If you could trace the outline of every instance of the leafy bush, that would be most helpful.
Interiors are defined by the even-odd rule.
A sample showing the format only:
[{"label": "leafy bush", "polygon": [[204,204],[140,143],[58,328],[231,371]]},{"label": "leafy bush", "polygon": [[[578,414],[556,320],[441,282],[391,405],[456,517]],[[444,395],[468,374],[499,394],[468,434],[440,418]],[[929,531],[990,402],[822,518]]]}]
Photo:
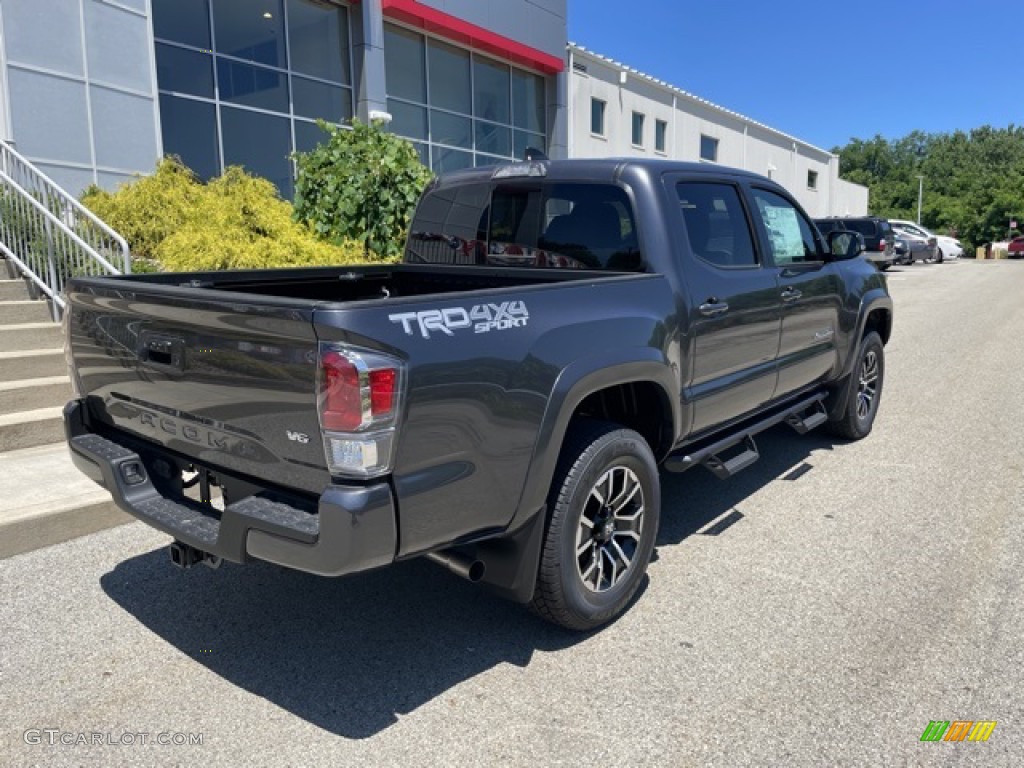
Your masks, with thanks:
[{"label": "leafy bush", "polygon": [[340,240],[335,244],[319,241],[309,228],[293,220],[291,204],[280,199],[274,185],[235,166],[204,186],[178,159],[162,159],[153,175],[141,178],[112,194],[93,187],[84,194],[83,203],[124,235],[132,249],[139,271],[152,270],[155,266],[172,271],[192,271],[345,264],[365,261],[363,244]]},{"label": "leafy bush", "polygon": [[340,128],[319,120],[318,124],[330,138],[310,152],[296,154],[298,173],[296,188],[295,216],[298,220],[309,224],[320,237],[333,242],[355,240],[364,244],[367,254],[374,253],[385,258],[395,258],[400,255],[413,209],[432,173],[422,165],[413,146],[407,141],[384,130],[379,123],[366,124],[353,119],[351,129]]},{"label": "leafy bush", "polygon": [[84,192],[81,201],[88,208],[117,231],[126,239],[135,258],[154,260],[158,246],[170,235],[184,227],[199,206],[205,192],[191,171],[177,160],[165,159],[158,163],[155,173],[124,185],[112,194],[92,185]]}]

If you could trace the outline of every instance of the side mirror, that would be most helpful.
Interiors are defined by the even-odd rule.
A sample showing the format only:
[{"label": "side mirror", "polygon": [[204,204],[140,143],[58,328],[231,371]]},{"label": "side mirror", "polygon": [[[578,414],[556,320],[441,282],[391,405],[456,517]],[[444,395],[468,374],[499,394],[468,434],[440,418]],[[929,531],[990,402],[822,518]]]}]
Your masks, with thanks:
[{"label": "side mirror", "polygon": [[865,243],[862,235],[853,231],[843,230],[838,230],[828,233],[827,240],[830,254],[833,260],[846,260],[854,258],[863,253],[865,249]]}]

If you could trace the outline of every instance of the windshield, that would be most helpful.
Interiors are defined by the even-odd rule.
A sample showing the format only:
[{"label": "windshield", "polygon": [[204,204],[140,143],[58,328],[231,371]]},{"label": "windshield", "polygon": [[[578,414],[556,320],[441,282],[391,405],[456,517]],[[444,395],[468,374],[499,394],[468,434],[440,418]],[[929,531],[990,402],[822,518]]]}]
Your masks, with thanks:
[{"label": "windshield", "polygon": [[908,223],[902,222],[895,224],[896,227],[910,234],[925,238],[933,236],[928,231],[916,225]]}]

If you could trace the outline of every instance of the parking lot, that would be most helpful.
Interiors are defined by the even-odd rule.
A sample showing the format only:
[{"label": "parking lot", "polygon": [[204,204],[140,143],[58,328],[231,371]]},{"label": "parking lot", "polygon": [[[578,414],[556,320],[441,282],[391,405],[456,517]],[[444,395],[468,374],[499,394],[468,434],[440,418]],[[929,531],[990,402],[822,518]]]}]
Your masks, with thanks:
[{"label": "parking lot", "polygon": [[[1019,765],[1024,751],[1024,601],[1021,596],[1024,540],[1024,262],[968,262],[895,268],[888,273],[896,307],[881,408],[872,436],[854,445],[776,428],[759,440],[763,460],[729,482],[700,469],[681,475],[663,474],[664,508],[655,561],[640,599],[619,622],[591,635],[567,634],[423,561],[337,581],[261,565],[178,571],[167,562],[167,537],[137,523],[1,561],[0,764],[503,765]],[[998,721],[987,743],[919,741],[932,720]],[[202,743],[156,743],[161,735],[199,736]]]}]

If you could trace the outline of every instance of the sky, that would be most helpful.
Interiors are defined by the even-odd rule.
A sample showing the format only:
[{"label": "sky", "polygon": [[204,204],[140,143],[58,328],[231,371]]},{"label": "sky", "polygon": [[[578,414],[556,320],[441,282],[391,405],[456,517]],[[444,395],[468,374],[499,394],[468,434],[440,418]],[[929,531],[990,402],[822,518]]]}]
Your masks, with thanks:
[{"label": "sky", "polygon": [[852,138],[869,139],[878,134],[894,140],[916,130],[933,133],[967,130],[987,124],[998,127],[1024,123],[1024,0],[888,0],[860,0],[568,0],[570,41],[824,149],[845,145]]}]

